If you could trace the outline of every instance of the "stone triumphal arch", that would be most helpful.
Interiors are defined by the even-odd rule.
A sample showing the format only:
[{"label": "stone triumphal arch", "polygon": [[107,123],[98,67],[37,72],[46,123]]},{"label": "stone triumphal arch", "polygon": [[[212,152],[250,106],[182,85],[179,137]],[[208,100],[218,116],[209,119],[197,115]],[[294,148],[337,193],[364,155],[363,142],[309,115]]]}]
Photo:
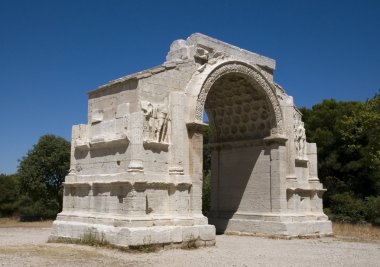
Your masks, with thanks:
[{"label": "stone triumphal arch", "polygon": [[[287,236],[331,234],[331,223],[322,211],[322,196],[325,190],[319,181],[317,173],[317,152],[315,144],[307,142],[301,115],[294,105],[293,100],[273,79],[276,61],[197,33],[184,40],[174,41],[164,63],[157,67],[117,79],[89,93],[88,112],[88,123],[74,126],[72,133],[71,168],[64,184],[63,210],[54,222],[51,239],[65,238],[72,239],[80,238],[87,233],[92,233],[122,247],[155,244],[180,244],[196,241],[198,245],[214,245],[216,232],[242,233]],[[202,213],[202,159],[203,133],[207,127],[211,127],[212,136],[211,189],[211,208],[207,219]],[[203,122],[204,112],[208,114],[209,124]]]}]

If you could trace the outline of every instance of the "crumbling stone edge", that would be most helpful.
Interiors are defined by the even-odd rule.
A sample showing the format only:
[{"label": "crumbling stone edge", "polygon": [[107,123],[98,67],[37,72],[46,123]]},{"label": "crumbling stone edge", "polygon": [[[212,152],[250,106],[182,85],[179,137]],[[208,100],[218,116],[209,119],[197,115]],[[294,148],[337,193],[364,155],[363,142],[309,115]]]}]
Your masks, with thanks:
[{"label": "crumbling stone edge", "polygon": [[97,242],[91,244],[83,240],[83,238],[54,237],[50,236],[47,242],[50,243],[60,243],[80,245],[84,245],[98,247],[102,247],[112,249],[116,249],[124,252],[135,253],[150,253],[168,249],[183,249],[187,250],[196,249],[204,247],[210,247],[215,246],[216,242],[215,240],[209,240],[205,241],[198,238],[187,241],[179,242],[161,243],[157,243],[141,245],[125,245],[125,246],[113,244],[101,238],[97,239]]}]

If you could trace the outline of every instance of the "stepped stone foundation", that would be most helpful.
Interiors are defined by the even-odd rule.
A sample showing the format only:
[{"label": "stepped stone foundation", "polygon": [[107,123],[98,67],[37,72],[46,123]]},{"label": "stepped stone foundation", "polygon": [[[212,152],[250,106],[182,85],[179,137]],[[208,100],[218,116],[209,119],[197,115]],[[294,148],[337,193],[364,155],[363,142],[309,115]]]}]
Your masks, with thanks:
[{"label": "stepped stone foundation", "polygon": [[[117,79],[89,93],[88,108],[88,124],[74,125],[72,133],[71,168],[64,184],[63,210],[54,223],[50,239],[78,239],[90,232],[117,246],[135,246],[157,244],[178,244],[195,241],[199,245],[214,245],[216,232],[244,233],[284,236],[317,235],[331,234],[331,223],[323,212],[322,203],[323,188],[317,176],[317,149],[315,143],[307,143],[301,114],[294,105],[293,100],[273,79],[275,60],[236,47],[198,33],[185,40],[174,41],[164,63],[160,66]],[[212,131],[211,196],[211,208],[207,219],[202,213],[202,161],[203,133],[210,126]],[[208,115],[209,125],[203,122],[204,112]]]}]

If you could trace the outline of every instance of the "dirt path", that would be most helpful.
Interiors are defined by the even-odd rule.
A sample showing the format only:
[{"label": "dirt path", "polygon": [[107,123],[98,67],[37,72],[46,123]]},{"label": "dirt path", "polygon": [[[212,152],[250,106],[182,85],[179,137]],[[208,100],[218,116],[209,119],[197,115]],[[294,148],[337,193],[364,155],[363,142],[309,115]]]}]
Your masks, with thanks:
[{"label": "dirt path", "polygon": [[234,236],[217,236],[217,243],[216,247],[187,250],[176,249],[159,251],[154,253],[127,253],[116,250],[75,245],[61,244],[46,244],[51,228],[0,228],[0,266],[110,266],[114,267],[125,266],[251,266],[380,266],[380,242],[360,242],[346,241],[334,238],[313,239],[303,240],[296,239],[290,240],[278,240],[256,237]]}]

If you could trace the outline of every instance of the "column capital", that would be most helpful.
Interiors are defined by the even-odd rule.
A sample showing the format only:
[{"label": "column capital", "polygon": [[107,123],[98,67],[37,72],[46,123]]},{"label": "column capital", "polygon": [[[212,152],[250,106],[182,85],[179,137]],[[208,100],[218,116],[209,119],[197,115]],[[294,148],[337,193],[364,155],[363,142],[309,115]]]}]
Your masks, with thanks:
[{"label": "column capital", "polygon": [[264,142],[268,145],[272,144],[285,145],[285,144],[288,139],[286,136],[277,134],[276,135],[272,135],[264,138]]},{"label": "column capital", "polygon": [[201,122],[193,121],[195,122],[192,122],[186,123],[187,130],[190,132],[201,133],[203,134],[209,128],[209,124]]}]

